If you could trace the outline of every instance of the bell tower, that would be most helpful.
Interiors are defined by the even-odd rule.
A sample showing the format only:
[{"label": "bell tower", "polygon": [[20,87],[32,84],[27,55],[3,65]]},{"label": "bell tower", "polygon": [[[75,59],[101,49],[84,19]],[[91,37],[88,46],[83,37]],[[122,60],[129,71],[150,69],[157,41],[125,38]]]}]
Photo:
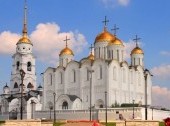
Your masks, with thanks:
[{"label": "bell tower", "polygon": [[36,81],[35,64],[35,57],[32,52],[33,45],[28,36],[27,25],[27,7],[26,0],[25,0],[24,11],[24,16],[23,25],[22,36],[19,40],[16,45],[16,53],[12,56],[13,60],[11,76],[10,82],[10,86],[11,92],[16,93],[16,92],[20,92],[21,77],[20,72],[21,68],[23,71],[24,69],[25,75],[23,82],[24,86],[24,91],[35,90],[36,88]]}]

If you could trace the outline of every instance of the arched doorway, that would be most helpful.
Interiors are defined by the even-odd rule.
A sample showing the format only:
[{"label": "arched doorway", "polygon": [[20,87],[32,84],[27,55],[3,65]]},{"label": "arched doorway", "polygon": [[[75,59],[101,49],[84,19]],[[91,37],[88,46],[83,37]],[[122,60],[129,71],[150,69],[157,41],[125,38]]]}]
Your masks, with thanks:
[{"label": "arched doorway", "polygon": [[103,104],[101,104],[100,103],[99,108],[103,108]]},{"label": "arched doorway", "polygon": [[68,109],[68,102],[66,101],[64,101],[62,105],[62,109]]},{"label": "arched doorway", "polygon": [[98,99],[96,102],[96,107],[99,108],[103,108],[104,107],[104,103],[102,99]]}]

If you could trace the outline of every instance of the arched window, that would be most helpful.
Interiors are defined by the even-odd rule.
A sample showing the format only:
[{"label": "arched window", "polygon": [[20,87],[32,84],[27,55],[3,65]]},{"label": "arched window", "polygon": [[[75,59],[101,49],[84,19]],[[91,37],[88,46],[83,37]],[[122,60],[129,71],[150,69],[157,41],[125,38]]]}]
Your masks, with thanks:
[{"label": "arched window", "polygon": [[130,71],[130,83],[133,84],[133,73],[134,72]]},{"label": "arched window", "polygon": [[98,69],[98,79],[102,79],[102,66],[99,66]]},{"label": "arched window", "polygon": [[52,85],[53,77],[52,78],[52,73],[50,73],[49,76],[49,84]]},{"label": "arched window", "polygon": [[117,59],[119,62],[119,50],[117,50]]},{"label": "arched window", "polygon": [[110,51],[108,51],[108,57],[110,60],[111,55],[110,57]]},{"label": "arched window", "polygon": [[28,62],[27,65],[27,71],[31,71],[32,64],[30,63],[32,62]]},{"label": "arched window", "polygon": [[99,48],[99,59],[100,57],[100,46]]},{"label": "arched window", "polygon": [[14,88],[18,88],[18,86],[17,82],[15,82],[14,87]]},{"label": "arched window", "polygon": [[16,63],[16,70],[20,70],[19,69],[20,62],[18,60]]},{"label": "arched window", "polygon": [[76,72],[73,68],[72,73],[72,79],[71,77],[72,82],[76,82]]},{"label": "arched window", "polygon": [[59,81],[61,85],[63,82],[63,75],[61,71],[59,74]]},{"label": "arched window", "polygon": [[115,66],[113,69],[113,79],[116,80],[117,78],[117,70]]},{"label": "arched window", "polygon": [[113,51],[112,49],[112,55],[111,53],[112,56],[112,60],[113,58]]},{"label": "arched window", "polygon": [[100,79],[102,79],[102,66],[100,66]]},{"label": "arched window", "polygon": [[29,82],[27,86],[27,88],[32,89],[34,86]]},{"label": "arched window", "polygon": [[62,105],[62,109],[68,109],[68,102],[66,101],[64,101]]}]

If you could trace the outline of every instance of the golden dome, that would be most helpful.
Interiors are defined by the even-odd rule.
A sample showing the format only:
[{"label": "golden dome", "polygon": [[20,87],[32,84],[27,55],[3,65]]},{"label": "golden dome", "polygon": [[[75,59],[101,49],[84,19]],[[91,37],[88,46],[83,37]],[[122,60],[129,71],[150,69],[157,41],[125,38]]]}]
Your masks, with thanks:
[{"label": "golden dome", "polygon": [[120,45],[124,46],[122,41],[117,38],[114,38],[116,39],[112,41],[108,44],[111,45]]},{"label": "golden dome", "polygon": [[22,36],[24,37],[20,38],[18,42],[17,43],[17,44],[21,43],[32,44],[31,42],[27,36]]},{"label": "golden dome", "polygon": [[74,55],[72,50],[67,47],[66,47],[62,50],[61,51],[59,55],[59,56],[64,55]]},{"label": "golden dome", "polygon": [[87,58],[90,60],[94,60],[94,55],[91,53]]},{"label": "golden dome", "polygon": [[137,46],[137,47],[134,48],[131,52],[131,54],[144,54],[143,50]]},{"label": "golden dome", "polygon": [[115,40],[115,36],[110,33],[106,30],[106,27],[103,32],[97,35],[96,40],[95,38],[95,43],[100,42],[101,42],[105,41],[110,42],[114,40]]}]

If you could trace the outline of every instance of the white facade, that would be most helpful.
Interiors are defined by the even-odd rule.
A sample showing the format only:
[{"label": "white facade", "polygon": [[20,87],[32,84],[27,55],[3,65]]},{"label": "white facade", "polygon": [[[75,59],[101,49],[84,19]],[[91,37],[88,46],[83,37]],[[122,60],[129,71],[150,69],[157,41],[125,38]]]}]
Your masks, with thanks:
[{"label": "white facade", "polygon": [[[97,36],[94,45],[94,60],[88,58],[84,58],[78,62],[73,59],[73,55],[67,52],[63,54],[69,57],[71,56],[71,60],[66,64],[62,65],[61,64],[55,68],[50,68],[52,67],[47,68],[43,75],[43,110],[49,110],[49,103],[54,103],[54,99],[53,94],[55,91],[56,95],[56,109],[88,109],[90,102],[90,84],[92,85],[91,90],[92,94],[91,96],[92,106],[96,108],[101,108],[105,106],[105,90],[107,93],[107,104],[109,108],[116,103],[120,105],[123,103],[132,103],[133,99],[137,103],[143,105],[145,104],[145,90],[147,87],[147,104],[150,105],[151,103],[151,88],[152,84],[151,75],[149,72],[144,70],[144,65],[143,61],[144,55],[139,47],[138,47],[137,51],[135,50],[137,47],[132,52],[131,57],[133,62],[129,65],[124,59],[124,46],[122,42],[113,35],[109,36],[111,33],[105,33],[106,28],[100,35]],[[76,100],[71,102],[75,102],[80,107],[74,108],[76,107],[70,107],[70,101],[66,98],[61,99],[60,95],[73,95],[77,96],[81,100],[77,102]],[[67,102],[68,108],[62,107],[64,102]],[[110,41],[111,36],[117,40],[114,42]],[[147,85],[145,89],[145,77],[147,78],[146,83]],[[101,41],[102,34],[106,34]],[[59,59],[62,59],[62,55],[60,55]],[[140,59],[134,61],[134,57],[135,58]],[[108,35],[110,38],[108,39]]]}]

